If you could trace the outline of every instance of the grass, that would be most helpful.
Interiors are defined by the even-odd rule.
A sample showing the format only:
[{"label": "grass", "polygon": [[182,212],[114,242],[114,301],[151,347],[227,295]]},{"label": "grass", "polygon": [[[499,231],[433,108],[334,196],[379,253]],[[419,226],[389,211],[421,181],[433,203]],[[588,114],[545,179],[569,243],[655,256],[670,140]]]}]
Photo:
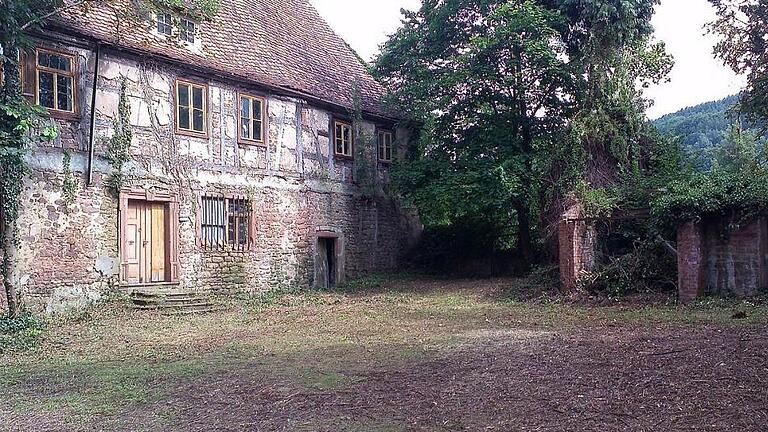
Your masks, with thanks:
[{"label": "grass", "polygon": [[[354,384],[354,375],[385,365],[405,363],[463,344],[483,334],[502,332],[506,338],[529,339],[546,338],[554,332],[609,325],[635,326],[716,325],[754,325],[768,322],[768,309],[764,305],[734,300],[703,301],[688,307],[619,305],[594,308],[577,306],[549,296],[526,301],[505,295],[517,281],[501,280],[447,282],[415,278],[378,278],[353,282],[333,292],[318,293],[299,290],[277,290],[236,303],[225,312],[201,316],[176,317],[136,312],[121,303],[103,305],[76,319],[53,320],[37,344],[22,352],[6,352],[0,356],[0,396],[11,409],[0,414],[20,417],[29,412],[81,425],[86,431],[94,418],[106,424],[126,420],[126,414],[173,399],[176,389],[197,378],[244,371],[254,380],[311,391],[333,391]],[[167,427],[178,420],[172,404],[158,411],[147,427],[151,429]],[[400,425],[349,424],[337,430],[400,431]],[[733,320],[736,311],[745,312],[746,319]]]}]

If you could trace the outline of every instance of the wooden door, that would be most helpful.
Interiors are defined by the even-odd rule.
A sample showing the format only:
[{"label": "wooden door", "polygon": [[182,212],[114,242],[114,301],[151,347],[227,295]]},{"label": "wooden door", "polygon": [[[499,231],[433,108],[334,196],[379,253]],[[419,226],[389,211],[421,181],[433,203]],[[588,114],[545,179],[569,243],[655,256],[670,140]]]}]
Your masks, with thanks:
[{"label": "wooden door", "polygon": [[125,282],[133,284],[167,282],[168,280],[167,237],[166,233],[167,215],[165,204],[131,200],[128,204],[128,212],[126,216],[125,237],[123,253],[126,266],[125,277]]},{"label": "wooden door", "polygon": [[140,225],[141,213],[143,205],[138,201],[129,201],[127,212],[125,219],[125,226],[123,231],[125,236],[123,243],[123,261],[125,266],[124,275],[124,282],[131,284],[136,284],[141,283],[140,272],[140,253],[142,241]]}]

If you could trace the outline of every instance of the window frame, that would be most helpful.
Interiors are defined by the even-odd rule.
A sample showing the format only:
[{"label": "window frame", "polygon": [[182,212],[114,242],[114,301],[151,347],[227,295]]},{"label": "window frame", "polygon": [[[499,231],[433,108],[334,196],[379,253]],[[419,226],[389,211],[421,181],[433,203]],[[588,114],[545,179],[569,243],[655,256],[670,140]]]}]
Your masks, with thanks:
[{"label": "window frame", "polygon": [[[72,79],[72,111],[63,110],[56,108],[52,108],[44,107],[52,118],[79,119],[78,80],[78,57],[73,53],[66,52],[53,49],[36,47],[34,55],[34,62],[30,65],[34,73],[34,93],[32,98],[34,105],[42,107],[40,104],[40,71],[54,74],[54,106],[58,106],[58,91],[56,91],[58,86],[58,80],[55,78],[59,75],[67,76]],[[57,69],[39,66],[39,57],[41,52],[45,53],[69,58],[71,66],[69,74]],[[23,72],[23,79],[27,80],[26,72]],[[22,86],[25,86],[24,81],[22,81]]]},{"label": "window frame", "polygon": [[[243,195],[228,195],[216,193],[202,193],[198,198],[198,203],[196,235],[198,245],[203,252],[224,252],[228,251],[243,252],[252,251],[255,243],[254,238],[255,227],[254,220],[254,210],[253,201],[250,197]],[[224,231],[223,239],[223,243],[209,245],[203,231],[204,225],[203,226],[204,207],[206,200],[212,200],[223,201],[223,205],[224,213],[221,217],[224,223],[223,227]],[[230,243],[230,205],[232,200],[242,202],[247,208],[245,215],[233,216],[237,218],[247,217],[245,225],[247,229],[245,243]],[[237,234],[237,222],[235,222],[235,231]],[[205,225],[221,227],[223,225]]]},{"label": "window frame", "polygon": [[[173,92],[175,111],[175,131],[177,135],[189,136],[199,138],[209,138],[209,88],[208,84],[186,79],[176,78],[174,86],[174,94]],[[179,103],[179,84],[190,86],[190,104],[192,104],[192,89],[196,87],[203,89],[203,131],[197,131],[193,129],[182,129],[180,126],[180,117],[181,107]],[[188,106],[190,117],[190,127],[194,128],[194,121],[193,119],[194,105]]]},{"label": "window frame", "polygon": [[[197,33],[199,28],[199,24],[191,18],[184,16],[179,16],[177,29],[178,31],[178,38],[181,42],[192,45],[195,45],[197,41]],[[192,28],[192,32],[190,33],[185,23],[191,24]],[[191,40],[188,38],[191,37]]]},{"label": "window frame", "polygon": [[[174,17],[172,13],[167,11],[155,11],[154,29],[155,33],[163,37],[172,37],[174,29]],[[161,24],[168,27],[168,33],[160,32],[159,27]],[[161,22],[159,18],[161,15],[169,17],[169,23]]]},{"label": "window frame", "polygon": [[[345,159],[354,159],[355,143],[355,137],[354,126],[352,122],[339,119],[333,119],[333,137],[332,141],[333,149],[334,156]],[[350,153],[348,154],[338,152],[337,139],[337,125],[348,126],[350,133],[350,144],[349,149]]]},{"label": "window frame", "polygon": [[[264,120],[267,118],[267,104],[266,97],[246,92],[238,92],[237,102],[238,100],[237,117],[238,143],[243,145],[262,146],[266,146],[267,140],[267,131],[269,126],[268,121]],[[242,98],[246,98],[252,101],[258,99],[261,103],[261,135],[260,139],[256,139],[244,138],[242,134]],[[254,121],[252,117],[250,121]]]},{"label": "window frame", "polygon": [[[377,132],[377,160],[382,163],[386,164],[390,164],[393,162],[395,153],[395,134],[393,130],[387,129],[378,129]],[[388,159],[382,157],[382,143],[381,139],[382,135],[389,135],[390,139],[389,145],[389,149],[390,155]],[[386,155],[386,150],[383,154]]]}]

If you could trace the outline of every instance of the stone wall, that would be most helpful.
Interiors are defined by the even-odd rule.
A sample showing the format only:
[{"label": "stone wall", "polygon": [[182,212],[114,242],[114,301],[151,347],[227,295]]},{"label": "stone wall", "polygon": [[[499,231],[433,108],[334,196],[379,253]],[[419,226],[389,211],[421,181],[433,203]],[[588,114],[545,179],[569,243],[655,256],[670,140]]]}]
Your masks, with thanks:
[{"label": "stone wall", "polygon": [[[77,54],[81,66],[78,84],[81,120],[59,121],[61,135],[54,143],[38,150],[29,159],[34,172],[26,182],[19,225],[22,278],[19,282],[26,304],[51,312],[91,302],[107,290],[120,287],[119,195],[106,186],[113,169],[104,157],[113,129],[121,87],[125,82],[130,104],[133,129],[132,160],[124,170],[126,182],[123,188],[172,195],[178,200],[179,287],[224,293],[261,291],[284,284],[309,286],[313,284],[318,232],[335,232],[344,243],[346,276],[396,269],[401,256],[421,232],[417,216],[411,211],[405,211],[383,193],[388,177],[388,165],[378,162],[372,138],[353,160],[333,156],[330,125],[334,116],[344,116],[302,101],[189,74],[183,69],[111,52],[102,53],[96,96],[94,182],[86,185],[90,126],[89,104],[95,64],[95,53],[40,41],[43,46]],[[197,202],[202,194],[214,194],[247,196],[252,205],[255,225],[254,244],[246,251],[204,251],[198,243]],[[175,134],[173,90],[177,77],[208,84],[208,138],[198,138]],[[237,95],[240,90],[266,97],[268,120],[267,141],[263,147],[237,143]],[[69,205],[62,200],[63,153],[71,152],[73,175],[81,186],[75,202]],[[395,126],[367,120],[361,126],[366,135],[374,138],[377,129]],[[364,195],[358,185],[367,179],[374,185],[375,195]],[[408,144],[407,132],[396,130],[399,152]],[[360,164],[366,164],[371,179],[358,178]]]},{"label": "stone wall", "polygon": [[734,295],[738,297],[752,296],[768,288],[768,220],[763,217],[737,227],[730,227],[722,220],[705,220],[699,223],[687,223],[678,230],[678,257],[680,298],[684,301],[690,301],[701,295]]}]

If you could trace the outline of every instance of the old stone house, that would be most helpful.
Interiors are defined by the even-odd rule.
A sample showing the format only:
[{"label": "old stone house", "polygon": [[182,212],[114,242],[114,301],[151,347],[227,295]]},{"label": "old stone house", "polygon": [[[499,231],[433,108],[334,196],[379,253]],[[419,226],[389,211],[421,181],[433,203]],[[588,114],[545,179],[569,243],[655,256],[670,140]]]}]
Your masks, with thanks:
[{"label": "old stone house", "polygon": [[[51,312],[92,301],[108,290],[153,287],[211,291],[216,293],[253,292],[283,285],[326,286],[355,275],[396,269],[401,256],[418,235],[420,225],[412,211],[403,210],[386,192],[390,163],[408,144],[407,132],[381,102],[383,91],[354,52],[335,34],[306,0],[239,0],[224,2],[210,19],[191,8],[142,7],[141,1],[118,0],[94,3],[86,11],[72,10],[48,26],[44,33],[32,35],[35,47],[23,54],[23,88],[30,100],[46,108],[61,131],[54,143],[37,149],[29,159],[33,170],[25,184],[19,228],[19,285],[26,305]],[[119,151],[114,129],[127,121],[131,126],[130,158],[122,169],[122,181],[108,155]],[[119,110],[121,95],[131,114]],[[74,197],[67,194],[73,184],[77,187]]]}]

